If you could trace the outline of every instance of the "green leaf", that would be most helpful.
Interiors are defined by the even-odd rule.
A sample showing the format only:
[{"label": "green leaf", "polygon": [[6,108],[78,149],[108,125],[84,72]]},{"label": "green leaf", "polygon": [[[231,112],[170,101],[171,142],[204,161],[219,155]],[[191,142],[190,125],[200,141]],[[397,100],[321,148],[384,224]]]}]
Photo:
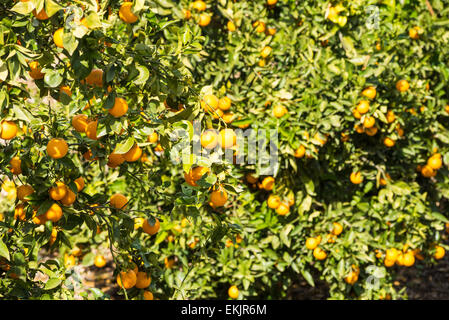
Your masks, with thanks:
[{"label": "green leaf", "polygon": [[49,279],[45,284],[44,290],[49,290],[53,289],[57,287],[61,284],[62,280],[55,278],[51,278],[53,279]]},{"label": "green leaf", "polygon": [[313,287],[315,287],[315,284],[312,276],[309,271],[305,270],[301,270],[301,273],[306,281]]},{"label": "green leaf", "polygon": [[134,145],[135,144],[135,140],[133,137],[129,137],[128,139],[123,142],[117,144],[115,150],[114,148],[114,153],[121,154],[127,153]]},{"label": "green leaf", "polygon": [[34,4],[30,1],[28,2],[19,2],[11,8],[11,11],[24,15],[27,15],[32,12],[35,8]]},{"label": "green leaf", "polygon": [[10,256],[9,251],[7,247],[4,242],[3,242],[1,238],[0,241],[0,256],[4,257],[5,258],[9,261],[10,260]]},{"label": "green leaf", "polygon": [[44,78],[44,82],[51,88],[55,88],[59,86],[62,82],[63,81],[63,77],[57,72],[52,71],[48,70],[50,71],[46,71]]}]

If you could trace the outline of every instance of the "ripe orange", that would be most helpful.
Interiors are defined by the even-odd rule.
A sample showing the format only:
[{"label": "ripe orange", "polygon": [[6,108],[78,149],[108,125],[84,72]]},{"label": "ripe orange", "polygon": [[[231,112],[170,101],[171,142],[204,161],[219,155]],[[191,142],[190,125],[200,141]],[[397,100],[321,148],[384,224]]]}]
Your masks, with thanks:
[{"label": "ripe orange", "polygon": [[237,287],[237,286],[234,285],[232,286],[228,289],[228,293],[229,297],[233,299],[237,299],[239,295],[239,291]]},{"label": "ripe orange", "polygon": [[218,104],[218,108],[219,108],[224,111],[226,111],[230,109],[231,107],[231,99],[227,97],[222,97],[224,98],[220,98]]},{"label": "ripe orange", "polygon": [[265,46],[260,53],[260,56],[261,54],[262,58],[266,58],[271,54],[272,50],[272,48],[268,46]]},{"label": "ripe orange", "polygon": [[49,193],[50,197],[54,200],[58,201],[65,197],[65,196],[67,192],[67,187],[63,182],[59,182],[59,180],[54,187],[50,188]]},{"label": "ripe orange", "polygon": [[22,221],[25,221],[26,219],[26,214],[25,209],[24,211],[25,205],[23,204],[19,204],[15,207],[14,214],[14,219],[18,219]]},{"label": "ripe orange", "polygon": [[397,260],[392,260],[386,259],[384,260],[384,264],[386,267],[390,267],[394,266],[394,265],[396,261]]},{"label": "ripe orange", "polygon": [[133,270],[129,270],[127,271],[123,271],[118,274],[116,280],[118,285],[122,288],[129,289],[135,286],[137,281],[137,277],[135,272]]},{"label": "ripe orange", "polygon": [[84,83],[88,85],[89,86],[93,86],[102,87],[103,85],[103,70],[99,69],[92,69],[90,73],[81,83]]},{"label": "ripe orange", "polygon": [[145,272],[137,272],[137,276],[136,274],[137,279],[136,284],[136,288],[143,289],[144,289],[150,286],[151,282],[151,276],[147,275],[147,273]]},{"label": "ripe orange", "polygon": [[47,150],[47,153],[50,157],[54,159],[58,159],[62,158],[67,154],[68,150],[68,145],[64,139],[60,138],[53,138],[48,142],[46,150]]},{"label": "ripe orange", "polygon": [[236,29],[236,27],[233,21],[228,21],[227,24],[227,28],[230,32],[234,32]]},{"label": "ripe orange", "polygon": [[29,62],[29,64],[30,69],[29,74],[32,79],[36,80],[44,78],[45,74],[41,72],[41,68],[39,67],[39,63],[36,61],[33,61]]},{"label": "ripe orange", "polygon": [[273,177],[269,176],[264,178],[261,185],[263,189],[267,190],[265,191],[270,191],[272,190],[274,186],[275,180]]},{"label": "ripe orange", "polygon": [[67,188],[67,190],[66,194],[60,201],[63,205],[68,206],[72,205],[76,200],[76,195],[71,189]]},{"label": "ripe orange", "polygon": [[305,244],[307,249],[313,250],[314,249],[318,246],[320,242],[315,238],[313,237],[311,237],[306,239],[306,243]]},{"label": "ripe orange", "polygon": [[152,300],[154,299],[153,294],[149,291],[144,291],[143,296],[145,301],[146,300]]},{"label": "ripe orange", "polygon": [[374,99],[375,98],[377,93],[376,88],[371,86],[367,88],[362,91],[362,95],[370,99]]},{"label": "ripe orange", "polygon": [[377,134],[378,130],[378,128],[376,127],[372,127],[370,128],[366,128],[365,133],[369,136],[373,136]]},{"label": "ripe orange", "polygon": [[63,48],[63,42],[64,32],[64,28],[59,28],[59,29],[55,31],[53,36],[53,40],[56,46],[60,48]]},{"label": "ripe orange", "polygon": [[94,264],[96,267],[101,268],[105,266],[107,262],[106,261],[103,255],[96,255],[94,260]]},{"label": "ripe orange", "polygon": [[302,158],[305,154],[306,150],[304,146],[302,145],[300,145],[295,151],[294,156],[297,158]]},{"label": "ripe orange", "polygon": [[47,20],[49,17],[46,12],[44,8],[38,13],[37,12],[35,8],[33,11],[33,15],[39,20]]},{"label": "ripe orange", "polygon": [[427,164],[429,167],[435,170],[437,170],[441,168],[442,166],[442,160],[441,155],[437,154],[439,155],[434,155],[428,159]]},{"label": "ripe orange", "polygon": [[121,6],[119,10],[119,18],[126,23],[129,24],[135,23],[138,19],[138,16],[135,15],[132,10],[133,4],[133,2],[124,2]]},{"label": "ripe orange", "polygon": [[201,134],[201,144],[204,148],[208,149],[212,149],[216,147],[218,143],[218,135],[215,130],[211,129],[207,130]]},{"label": "ripe orange", "polygon": [[323,260],[327,257],[327,253],[322,249],[318,247],[316,247],[313,252],[313,256],[318,260]]},{"label": "ripe orange", "polygon": [[17,188],[17,198],[21,201],[25,202],[27,201],[25,198],[30,195],[34,193],[34,189],[29,185],[22,185]]},{"label": "ripe orange", "polygon": [[288,113],[288,111],[286,107],[281,105],[277,105],[273,107],[273,116],[277,118],[281,118],[283,116]]},{"label": "ripe orange", "polygon": [[360,172],[352,172],[350,176],[350,181],[354,184],[359,184],[363,182],[363,177]]},{"label": "ripe orange", "polygon": [[395,113],[391,110],[390,109],[387,113],[386,118],[387,118],[387,122],[390,123],[394,122],[396,118]]},{"label": "ripe orange", "polygon": [[88,116],[84,114],[78,114],[80,115],[75,115],[72,119],[72,125],[76,131],[82,133],[86,132],[86,131],[88,124]]},{"label": "ripe orange", "polygon": [[207,112],[212,112],[217,109],[219,104],[219,100],[216,96],[212,94],[207,94],[209,95],[205,95],[201,101],[201,107]]},{"label": "ripe orange", "polygon": [[408,90],[410,86],[407,80],[399,80],[396,84],[396,89],[401,92],[404,92]]},{"label": "ripe orange", "polygon": [[374,117],[369,116],[365,117],[365,118],[363,122],[364,127],[367,128],[371,128],[375,125],[375,121],[376,122]]},{"label": "ripe orange", "polygon": [[268,197],[267,202],[268,207],[272,209],[276,209],[280,206],[281,202],[281,200],[279,196],[273,194]]},{"label": "ripe orange", "polygon": [[147,220],[146,218],[142,225],[142,228],[144,232],[150,235],[154,235],[155,234],[159,231],[160,227],[160,221],[156,218],[155,217],[155,222],[153,226],[148,222],[148,218]]},{"label": "ripe orange", "polygon": [[200,0],[197,0],[195,1],[191,4],[192,8],[198,11],[202,11],[206,10],[206,3],[204,1]]},{"label": "ripe orange", "polygon": [[21,174],[22,172],[21,165],[22,161],[21,160],[17,155],[10,160],[10,170],[12,174],[17,175]]},{"label": "ripe orange", "polygon": [[46,220],[53,221],[51,222],[56,222],[60,220],[62,218],[63,214],[63,212],[61,208],[58,204],[54,203],[51,206],[44,215],[45,215]]},{"label": "ripe orange", "polygon": [[388,137],[386,137],[383,142],[386,147],[393,147],[395,144],[395,140],[392,139]]},{"label": "ripe orange", "polygon": [[353,116],[357,119],[361,119],[362,115],[360,113],[357,109],[358,108],[356,108],[352,110]]},{"label": "ripe orange", "polygon": [[432,169],[429,165],[425,164],[421,169],[421,173],[424,177],[428,178],[433,177],[436,175],[436,171]]},{"label": "ripe orange", "polygon": [[107,165],[111,168],[115,168],[120,165],[125,161],[125,159],[122,154],[111,153],[108,157],[108,160]]},{"label": "ripe orange", "polygon": [[267,0],[267,4],[270,6],[272,6],[276,4],[277,2],[277,0]]},{"label": "ripe orange", "polygon": [[279,215],[283,216],[287,215],[290,211],[290,207],[287,205],[289,204],[281,203],[280,204],[276,210],[276,213]]},{"label": "ripe orange", "polygon": [[85,186],[85,182],[83,177],[80,177],[76,179],[75,178],[74,182],[77,187],[78,192],[80,192]]},{"label": "ripe orange", "polygon": [[265,28],[266,26],[264,22],[260,21],[257,21],[253,23],[253,27],[255,27],[257,32],[260,33],[261,33],[265,32]]},{"label": "ripe orange", "polygon": [[194,181],[197,181],[201,179],[206,173],[210,172],[210,169],[207,167],[198,166],[191,170],[191,176]]},{"label": "ripe orange", "polygon": [[49,240],[49,245],[52,246],[55,241],[56,241],[58,233],[58,230],[54,227],[53,226]]},{"label": "ripe orange", "polygon": [[201,13],[200,15],[198,24],[202,27],[204,27],[210,24],[211,20],[211,15],[210,15],[206,13]]},{"label": "ripe orange", "polygon": [[225,128],[227,129],[222,129],[219,134],[218,144],[224,149],[230,148],[234,146],[236,144],[236,140],[237,138],[235,133],[234,130],[233,130],[229,128]]},{"label": "ripe orange", "polygon": [[445,249],[442,247],[437,245],[435,248],[434,258],[438,260],[443,258],[445,255]]},{"label": "ripe orange", "polygon": [[342,233],[343,229],[343,227],[340,223],[336,222],[334,222],[333,225],[332,234],[336,235],[337,236]]},{"label": "ripe orange", "polygon": [[125,115],[128,110],[128,105],[125,99],[118,97],[119,98],[115,98],[115,102],[113,107],[112,108],[108,110],[108,113],[112,115],[113,117],[118,118],[124,115]]},{"label": "ripe orange", "polygon": [[[402,261],[401,261],[404,266],[408,267],[412,266],[415,262],[415,258],[412,251],[408,251],[407,253],[403,254],[402,253],[403,258]],[[399,261],[399,258],[398,259]]]},{"label": "ripe orange", "polygon": [[136,143],[129,151],[124,154],[123,153],[123,158],[128,162],[134,162],[138,160],[142,155],[142,150]]},{"label": "ripe orange", "polygon": [[221,186],[216,190],[212,191],[210,195],[210,201],[213,207],[219,207],[224,206],[228,199],[228,196],[226,190],[222,187]]},{"label": "ripe orange", "polygon": [[17,130],[18,131],[16,123],[12,121],[3,120],[0,124],[0,138],[6,140],[10,140],[14,138],[17,134]]},{"label": "ripe orange", "polygon": [[420,28],[416,26],[412,28],[409,31],[409,37],[414,40],[420,39],[419,38],[419,34]]},{"label": "ripe orange", "polygon": [[117,194],[112,195],[110,199],[110,202],[111,206],[117,209],[123,209],[123,210],[127,207],[128,199],[123,195],[119,193],[115,193]]},{"label": "ripe orange", "polygon": [[154,132],[148,136],[148,142],[152,143],[156,143],[158,140],[158,136],[157,132]]},{"label": "ripe orange", "polygon": [[370,107],[370,102],[366,100],[363,100],[359,102],[356,108],[357,112],[362,115],[368,112]]},{"label": "ripe orange", "polygon": [[258,182],[258,179],[255,177],[250,173],[247,173],[245,177],[248,183],[252,184],[256,184],[254,183]]}]

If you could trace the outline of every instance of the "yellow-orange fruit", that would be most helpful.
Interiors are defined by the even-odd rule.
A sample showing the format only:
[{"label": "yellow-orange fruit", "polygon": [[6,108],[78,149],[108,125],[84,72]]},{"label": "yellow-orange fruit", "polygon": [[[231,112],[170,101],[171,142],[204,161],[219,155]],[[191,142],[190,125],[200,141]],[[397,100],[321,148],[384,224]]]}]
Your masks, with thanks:
[{"label": "yellow-orange fruit", "polygon": [[135,15],[132,10],[133,4],[133,2],[123,2],[119,10],[119,18],[126,23],[129,24],[135,23],[138,19],[138,16]]},{"label": "yellow-orange fruit", "polygon": [[218,142],[220,146],[224,149],[230,148],[234,146],[236,144],[236,140],[237,138],[235,133],[234,130],[233,130],[229,128],[225,128],[227,129],[222,129],[219,134]]},{"label": "yellow-orange fruit", "polygon": [[137,272],[137,274],[136,288],[143,289],[144,289],[150,286],[151,282],[151,277],[144,272]]},{"label": "yellow-orange fruit", "polygon": [[60,138],[53,138],[48,142],[46,150],[47,150],[47,153],[50,157],[54,159],[58,159],[62,158],[67,154],[68,150],[68,145],[64,139]]},{"label": "yellow-orange fruit", "polygon": [[129,151],[124,154],[123,153],[123,158],[128,162],[134,162],[138,160],[139,160],[142,155],[142,150],[136,143]]},{"label": "yellow-orange fruit", "polygon": [[58,204],[54,203],[50,207],[45,214],[45,218],[50,221],[55,222],[59,221],[62,217],[63,216],[63,212],[61,208]]},{"label": "yellow-orange fruit", "polygon": [[109,108],[108,113],[112,115],[113,117],[118,118],[124,115],[125,115],[128,110],[128,105],[125,99],[118,97],[114,99],[116,100],[115,101],[114,105],[110,110]]},{"label": "yellow-orange fruit", "polygon": [[86,132],[87,127],[89,122],[88,120],[88,116],[84,114],[78,114],[80,115],[75,115],[72,119],[72,125],[77,132],[82,133]]},{"label": "yellow-orange fruit", "polygon": [[16,123],[14,121],[3,120],[0,124],[0,138],[6,140],[10,140],[14,138],[17,134],[17,130],[18,131]]},{"label": "yellow-orange fruit", "polygon": [[111,206],[117,209],[124,209],[127,207],[128,199],[123,195],[119,193],[115,193],[117,194],[112,195],[110,199],[110,202]]},{"label": "yellow-orange fruit", "polygon": [[58,201],[65,197],[65,196],[67,193],[67,187],[63,182],[59,182],[59,180],[54,187],[50,188],[49,193],[50,197],[54,200]]},{"label": "yellow-orange fruit", "polygon": [[150,235],[154,235],[155,234],[159,231],[160,227],[160,221],[156,218],[155,217],[155,222],[153,226],[152,227],[146,218],[142,225],[142,228],[144,232]]},{"label": "yellow-orange fruit", "polygon": [[128,270],[128,271],[125,272],[125,271],[120,272],[117,276],[117,284],[122,288],[129,289],[135,286],[137,279],[136,273],[132,270]]}]

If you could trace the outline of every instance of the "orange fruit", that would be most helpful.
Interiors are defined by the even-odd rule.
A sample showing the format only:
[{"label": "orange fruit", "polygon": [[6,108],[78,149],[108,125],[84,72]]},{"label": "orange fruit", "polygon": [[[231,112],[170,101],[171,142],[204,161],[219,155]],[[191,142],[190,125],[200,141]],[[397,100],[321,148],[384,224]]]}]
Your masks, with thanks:
[{"label": "orange fruit", "polygon": [[421,169],[421,173],[424,177],[428,178],[433,177],[436,175],[436,171],[431,168],[430,166],[426,165],[424,165]]},{"label": "orange fruit", "polygon": [[273,177],[269,176],[270,177],[265,177],[262,181],[262,185],[261,183],[262,188],[268,191],[270,191],[272,190],[274,186],[275,180]]},{"label": "orange fruit", "polygon": [[442,247],[437,245],[435,248],[434,258],[438,260],[442,259],[445,255],[445,249]]},{"label": "orange fruit", "polygon": [[202,11],[206,10],[206,3],[204,1],[200,0],[197,0],[195,1],[191,4],[192,8],[198,11]]},{"label": "orange fruit", "polygon": [[260,21],[257,21],[253,23],[253,27],[255,27],[257,32],[260,33],[261,33],[265,32],[265,28],[266,26],[264,22]]},{"label": "orange fruit", "polygon": [[420,28],[416,26],[412,28],[409,31],[409,37],[414,40],[420,39],[419,38],[419,32]]},{"label": "orange fruit", "polygon": [[202,108],[207,112],[212,112],[217,109],[219,104],[219,100],[215,95],[211,94],[209,96],[209,94],[204,96],[200,103]]},{"label": "orange fruit", "polygon": [[373,136],[377,134],[378,130],[378,128],[376,127],[370,127],[372,128],[367,128],[365,131],[365,133],[369,136]]},{"label": "orange fruit", "polygon": [[64,32],[64,28],[60,28],[54,32],[53,36],[53,40],[56,46],[60,48],[63,48],[63,42]]},{"label": "orange fruit", "polygon": [[75,257],[72,255],[65,254],[64,259],[64,267],[68,269],[74,267],[76,263]]},{"label": "orange fruit", "polygon": [[359,184],[363,182],[363,177],[360,172],[352,172],[350,176],[350,181],[354,184]]},{"label": "orange fruit", "polygon": [[88,116],[84,114],[78,114],[80,115],[75,115],[72,119],[72,125],[77,132],[82,133],[86,132],[87,127],[89,122],[88,120]]},{"label": "orange fruit", "polygon": [[65,196],[67,193],[67,186],[62,182],[57,181],[55,186],[49,189],[49,194],[52,199],[58,201],[65,197]]},{"label": "orange fruit", "polygon": [[123,158],[128,162],[134,162],[138,160],[142,155],[142,151],[140,147],[136,144],[129,150],[129,151],[124,154],[123,153]]},{"label": "orange fruit", "polygon": [[236,29],[236,27],[233,21],[228,21],[227,24],[227,28],[230,32],[234,32]]},{"label": "orange fruit", "polygon": [[307,249],[313,250],[314,249],[318,246],[320,242],[316,239],[318,238],[311,237],[306,239],[306,243],[305,244]]},{"label": "orange fruit", "polygon": [[442,166],[442,160],[441,155],[435,155],[431,157],[430,157],[427,162],[427,165],[431,168],[435,170],[437,170],[441,168]]},{"label": "orange fruit", "polygon": [[143,289],[144,289],[150,286],[151,282],[151,277],[145,272],[137,272],[137,276],[136,274],[137,279],[136,284],[136,288]]},{"label": "orange fruit", "polygon": [[327,253],[322,249],[318,247],[316,247],[313,252],[313,256],[318,260],[323,260],[327,257]]},{"label": "orange fruit", "polygon": [[238,286],[232,285],[228,290],[228,296],[233,299],[237,299],[239,295],[239,291],[237,287]]},{"label": "orange fruit", "polygon": [[103,255],[96,255],[94,261],[94,265],[99,268],[103,268],[106,264],[107,263]]},{"label": "orange fruit", "polygon": [[128,270],[127,272],[123,271],[118,274],[116,279],[117,283],[120,287],[125,289],[129,289],[135,286],[137,281],[137,277],[135,272],[132,270]]},{"label": "orange fruit", "polygon": [[68,150],[68,145],[64,139],[60,138],[52,138],[48,143],[46,149],[49,156],[54,159],[58,159],[62,158],[67,154]]},{"label": "orange fruit", "polygon": [[359,102],[356,108],[357,112],[362,115],[368,112],[370,107],[370,102],[366,100],[363,100]]},{"label": "orange fruit", "polygon": [[224,149],[230,148],[234,146],[236,144],[236,140],[237,138],[235,133],[234,130],[227,128],[226,129],[222,129],[219,134],[218,144]]},{"label": "orange fruit", "polygon": [[102,87],[103,85],[103,70],[99,69],[92,69],[90,73],[85,79],[80,82],[89,86],[93,86]]},{"label": "orange fruit", "polygon": [[279,215],[283,216],[287,215],[290,211],[290,207],[287,205],[289,204],[281,203],[280,204],[276,210],[276,213]]},{"label": "orange fruit", "polygon": [[352,110],[353,116],[357,119],[361,119],[362,115],[360,113],[357,109],[358,108],[356,108]]},{"label": "orange fruit", "polygon": [[19,204],[15,207],[14,214],[14,219],[24,221],[26,220],[26,214],[25,209],[24,211],[25,205],[23,204]]},{"label": "orange fruit", "polygon": [[21,164],[22,163],[21,159],[17,156],[16,156],[11,159],[9,164],[10,164],[11,167],[10,168],[11,173],[15,175],[18,175],[22,173]]},{"label": "orange fruit", "polygon": [[304,146],[302,145],[300,145],[295,151],[294,156],[297,158],[302,158],[305,154],[306,150]]},{"label": "orange fruit", "polygon": [[366,88],[362,91],[362,95],[370,99],[374,99],[375,98],[377,93],[376,88],[371,86],[371,87]]},{"label": "orange fruit", "polygon": [[204,27],[210,24],[211,20],[211,15],[205,13],[201,13],[200,15],[198,24],[202,27]]},{"label": "orange fruit", "polygon": [[191,18],[191,12],[192,11],[188,10],[183,9],[184,17],[184,18],[188,20],[189,19]]},{"label": "orange fruit", "polygon": [[84,177],[80,177],[76,179],[75,178],[74,182],[77,187],[78,192],[80,192],[85,186],[85,182],[83,178]]},{"label": "orange fruit", "polygon": [[138,16],[135,15],[132,10],[133,4],[133,2],[124,2],[121,6],[119,10],[119,18],[126,23],[129,24],[135,23],[138,19]]},{"label": "orange fruit", "polygon": [[224,122],[228,124],[232,123],[234,116],[234,114],[230,112],[226,112],[228,113],[223,113],[223,114],[222,118]]},{"label": "orange fruit", "polygon": [[63,214],[61,207],[58,204],[54,203],[50,207],[45,214],[45,218],[50,221],[55,222],[59,221],[62,218]]},{"label": "orange fruit", "polygon": [[415,262],[415,258],[414,255],[412,251],[409,251],[401,256],[403,256],[402,264],[407,267],[408,267],[412,266]]},{"label": "orange fruit", "polygon": [[206,173],[210,172],[210,169],[206,167],[198,166],[199,167],[195,167],[192,171],[192,173],[191,175],[193,180],[196,181],[200,180]]},{"label": "orange fruit", "polygon": [[384,260],[384,264],[386,267],[390,267],[394,266],[394,265],[396,261],[397,260],[392,260],[386,259]]},{"label": "orange fruit", "polygon": [[148,219],[145,219],[142,225],[142,228],[144,232],[150,235],[154,235],[155,234],[159,231],[160,227],[160,221],[156,218],[155,217],[155,222],[153,226],[148,222]]},{"label": "orange fruit", "polygon": [[396,84],[396,89],[401,92],[404,92],[408,90],[410,86],[407,80],[399,80]]},{"label": "orange fruit", "polygon": [[228,197],[227,193],[225,189],[221,187],[218,188],[218,189],[211,192],[210,197],[210,201],[213,207],[219,207],[224,206],[228,199]]},{"label": "orange fruit", "polygon": [[22,185],[17,188],[17,198],[21,201],[25,202],[27,201],[25,198],[30,195],[34,193],[34,189],[29,185]]},{"label": "orange fruit", "polygon": [[44,8],[43,8],[38,14],[35,8],[33,11],[33,15],[39,20],[45,20],[49,18],[49,17],[46,12]]},{"label": "orange fruit", "polygon": [[154,132],[148,136],[148,142],[152,143],[156,143],[158,140],[158,136],[157,132]]},{"label": "orange fruit", "polygon": [[17,130],[18,131],[16,123],[12,121],[4,120],[0,122],[0,138],[6,140],[10,140],[14,138],[17,134]]},{"label": "orange fruit", "polygon": [[115,102],[113,107],[112,108],[108,110],[108,113],[112,115],[113,117],[118,118],[124,115],[125,115],[128,110],[128,105],[125,99],[118,97],[119,98],[115,98]]},{"label": "orange fruit", "polygon": [[337,236],[342,233],[343,229],[343,227],[340,223],[336,222],[334,222],[333,225],[332,234],[336,236]]},{"label": "orange fruit", "polygon": [[250,173],[247,173],[245,177],[248,183],[253,184],[257,182],[259,180]]},{"label": "orange fruit", "polygon": [[61,86],[60,89],[60,94],[64,94],[68,96],[69,97],[73,96],[72,95],[72,94],[71,90],[69,86]]},{"label": "orange fruit", "polygon": [[288,112],[287,108],[281,105],[277,105],[273,107],[273,116],[277,118],[281,118],[283,116],[288,113]]},{"label": "orange fruit", "polygon": [[154,299],[153,294],[149,291],[144,291],[143,296],[145,301],[146,300],[152,300]]},{"label": "orange fruit", "polygon": [[387,122],[390,123],[394,122],[396,118],[396,117],[393,111],[391,110],[390,109],[387,113],[386,118],[387,118]]},{"label": "orange fruit", "polygon": [[375,122],[376,122],[374,117],[369,116],[365,117],[365,118],[363,122],[364,127],[367,128],[372,128],[374,126]]},{"label": "orange fruit", "polygon": [[36,61],[33,61],[29,62],[29,64],[30,69],[29,74],[32,79],[36,80],[44,78],[45,74],[41,72],[41,68],[39,67],[39,63]]},{"label": "orange fruit", "polygon": [[108,157],[108,160],[107,165],[112,168],[115,168],[120,165],[125,161],[125,159],[122,154],[111,153]]},{"label": "orange fruit", "polygon": [[281,202],[281,200],[279,196],[273,194],[268,197],[267,202],[268,207],[272,209],[276,209],[280,206]]},{"label": "orange fruit", "polygon": [[216,147],[218,143],[218,135],[215,130],[211,129],[207,130],[201,134],[201,144],[204,148],[208,149],[212,149]]},{"label": "orange fruit", "polygon": [[60,201],[63,205],[68,206],[72,205],[76,200],[76,195],[71,189],[67,188],[67,190],[66,194]]},{"label": "orange fruit", "polygon": [[277,2],[277,0],[267,0],[267,4],[270,6],[272,6],[276,4]]},{"label": "orange fruit", "polygon": [[224,111],[226,111],[230,109],[231,107],[231,99],[227,97],[222,97],[224,98],[220,98],[218,104],[218,108]]},{"label": "orange fruit", "polygon": [[123,195],[119,193],[115,193],[117,194],[112,195],[110,199],[110,202],[111,206],[117,209],[123,209],[123,210],[127,207],[128,199]]},{"label": "orange fruit", "polygon": [[260,56],[261,54],[262,58],[266,58],[271,54],[272,50],[272,48],[268,46],[265,46],[260,53]]},{"label": "orange fruit", "polygon": [[49,245],[52,246],[55,241],[56,241],[58,233],[58,230],[56,228],[52,228],[51,234],[49,240]]},{"label": "orange fruit", "polygon": [[386,147],[393,147],[395,144],[395,140],[392,139],[388,137],[386,137],[383,142]]}]

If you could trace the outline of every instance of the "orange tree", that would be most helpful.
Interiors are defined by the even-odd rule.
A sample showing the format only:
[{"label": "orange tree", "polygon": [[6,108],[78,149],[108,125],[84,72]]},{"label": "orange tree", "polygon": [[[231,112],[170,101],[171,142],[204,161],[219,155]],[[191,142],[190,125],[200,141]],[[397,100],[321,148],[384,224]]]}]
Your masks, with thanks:
[{"label": "orange tree", "polygon": [[[406,296],[392,286],[395,271],[420,263],[432,263],[444,256],[445,211],[447,192],[448,97],[445,91],[449,73],[444,63],[448,58],[445,9],[441,1],[412,2],[376,1],[196,1],[79,1],[75,3],[34,0],[2,3],[1,125],[3,190],[0,254],[3,258],[0,295],[7,298],[73,297],[73,282],[79,281],[73,264],[105,266],[101,253],[111,252],[117,282],[126,298],[207,298],[283,298],[296,277],[304,277],[312,286],[317,278],[327,281],[331,298],[385,299]],[[236,164],[213,157],[180,157],[176,151],[184,144],[172,134],[178,129],[188,129],[188,143],[199,141],[203,148],[248,153],[246,146],[236,144],[234,129],[277,130],[279,158],[272,174],[266,175],[257,164]],[[196,136],[191,121],[198,120],[204,129],[217,129]],[[45,257],[49,250],[58,254],[58,260]],[[93,291],[94,298],[105,298],[100,291]],[[49,280],[41,281],[38,273],[46,274]]]}]

